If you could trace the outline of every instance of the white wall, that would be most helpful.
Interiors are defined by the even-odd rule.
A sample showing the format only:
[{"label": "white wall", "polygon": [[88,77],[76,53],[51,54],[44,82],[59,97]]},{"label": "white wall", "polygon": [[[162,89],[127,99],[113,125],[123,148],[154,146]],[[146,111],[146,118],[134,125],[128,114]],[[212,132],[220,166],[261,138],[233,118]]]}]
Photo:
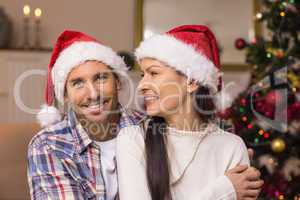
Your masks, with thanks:
[{"label": "white wall", "polygon": [[167,31],[173,27],[185,24],[201,24],[208,25],[215,34],[219,44],[222,48],[221,61],[223,63],[244,63],[245,57],[245,52],[237,50],[234,45],[235,40],[240,37],[244,38],[247,40],[252,38],[253,34],[253,0],[228,0],[224,1],[216,0],[144,0],[144,23],[145,29],[144,36],[146,37],[154,33],[159,33]]},{"label": "white wall", "polygon": [[[88,0],[86,1],[72,0],[5,0],[0,0],[0,6],[4,7],[7,13],[13,21],[14,25],[14,45],[21,45],[23,37],[22,29],[23,19],[23,8],[24,4],[29,4],[32,8],[32,10],[37,7],[42,8],[43,14],[41,23],[42,29],[41,37],[42,39],[42,46],[47,47],[52,47],[58,35],[65,29],[73,29],[85,32],[93,36],[111,46],[116,50],[132,50],[133,46],[134,16],[134,0]],[[31,27],[32,31],[35,28]]]}]

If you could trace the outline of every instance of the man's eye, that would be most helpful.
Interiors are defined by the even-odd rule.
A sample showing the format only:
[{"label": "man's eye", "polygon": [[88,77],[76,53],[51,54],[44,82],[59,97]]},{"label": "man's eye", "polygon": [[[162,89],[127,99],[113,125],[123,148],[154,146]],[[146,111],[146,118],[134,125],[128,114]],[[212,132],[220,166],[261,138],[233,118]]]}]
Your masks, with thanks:
[{"label": "man's eye", "polygon": [[153,71],[149,73],[152,75],[150,76],[154,76],[158,74],[159,73]]},{"label": "man's eye", "polygon": [[96,78],[97,81],[102,81],[107,79],[108,77],[108,75],[104,74],[100,74],[102,75],[98,75]]}]

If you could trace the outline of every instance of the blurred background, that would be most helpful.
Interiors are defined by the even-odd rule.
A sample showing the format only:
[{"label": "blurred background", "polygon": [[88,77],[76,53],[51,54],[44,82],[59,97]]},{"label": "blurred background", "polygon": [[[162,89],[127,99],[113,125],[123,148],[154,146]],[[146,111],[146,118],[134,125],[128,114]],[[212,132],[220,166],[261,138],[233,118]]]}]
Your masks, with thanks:
[{"label": "blurred background", "polygon": [[[297,199],[300,191],[299,180],[300,171],[299,148],[300,117],[299,90],[300,85],[299,74],[299,46],[300,12],[298,0],[229,0],[225,1],[209,0],[106,0],[73,1],[27,0],[16,1],[0,0],[0,142],[0,200],[11,199],[29,199],[26,172],[26,162],[27,146],[30,140],[40,129],[36,122],[35,115],[43,101],[47,67],[50,59],[52,48],[59,34],[67,29],[85,32],[110,46],[124,57],[130,68],[130,75],[135,85],[139,80],[138,66],[134,64],[132,53],[141,40],[166,31],[172,27],[184,24],[203,24],[208,26],[215,32],[219,45],[225,84],[233,83],[227,90],[233,98],[233,106],[220,114],[226,126],[232,127],[232,131],[241,136],[248,146],[255,149],[256,155],[253,164],[262,171],[266,184],[262,193],[262,199]],[[259,89],[253,92],[253,87],[258,85]],[[129,98],[122,95],[122,102]],[[275,113],[287,113],[281,117]]]}]

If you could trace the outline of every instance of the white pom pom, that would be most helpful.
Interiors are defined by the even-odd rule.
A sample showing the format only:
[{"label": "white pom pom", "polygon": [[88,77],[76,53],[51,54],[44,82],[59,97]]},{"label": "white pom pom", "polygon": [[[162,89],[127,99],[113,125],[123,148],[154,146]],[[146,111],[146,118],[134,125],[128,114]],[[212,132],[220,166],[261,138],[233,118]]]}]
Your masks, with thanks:
[{"label": "white pom pom", "polygon": [[216,94],[215,99],[215,104],[218,111],[224,111],[225,109],[230,107],[233,101],[232,97],[227,93],[226,94],[225,90],[222,90]]},{"label": "white pom pom", "polygon": [[45,127],[49,125],[53,124],[60,121],[61,120],[61,116],[59,111],[56,107],[52,106],[48,106],[47,104],[43,104],[40,111],[37,115],[37,120],[41,127]]}]

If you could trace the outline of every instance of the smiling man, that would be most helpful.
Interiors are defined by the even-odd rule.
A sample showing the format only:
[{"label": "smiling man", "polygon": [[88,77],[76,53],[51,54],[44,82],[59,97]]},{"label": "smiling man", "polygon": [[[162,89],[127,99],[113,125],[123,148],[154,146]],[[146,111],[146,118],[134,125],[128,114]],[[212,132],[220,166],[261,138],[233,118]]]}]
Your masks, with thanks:
[{"label": "smiling man", "polygon": [[[122,58],[117,55],[113,50],[92,38],[82,33],[73,31],[65,31],[60,35],[54,48],[48,70],[48,75],[46,91],[46,103],[38,115],[38,119],[43,128],[32,140],[29,145],[28,156],[28,177],[31,199],[86,199],[109,200],[118,199],[118,189],[115,156],[115,138],[120,128],[138,123],[142,117],[140,113],[128,111],[122,108],[118,100],[118,92],[121,88],[123,77],[127,68]],[[63,106],[65,111],[63,119],[54,104]]]}]

